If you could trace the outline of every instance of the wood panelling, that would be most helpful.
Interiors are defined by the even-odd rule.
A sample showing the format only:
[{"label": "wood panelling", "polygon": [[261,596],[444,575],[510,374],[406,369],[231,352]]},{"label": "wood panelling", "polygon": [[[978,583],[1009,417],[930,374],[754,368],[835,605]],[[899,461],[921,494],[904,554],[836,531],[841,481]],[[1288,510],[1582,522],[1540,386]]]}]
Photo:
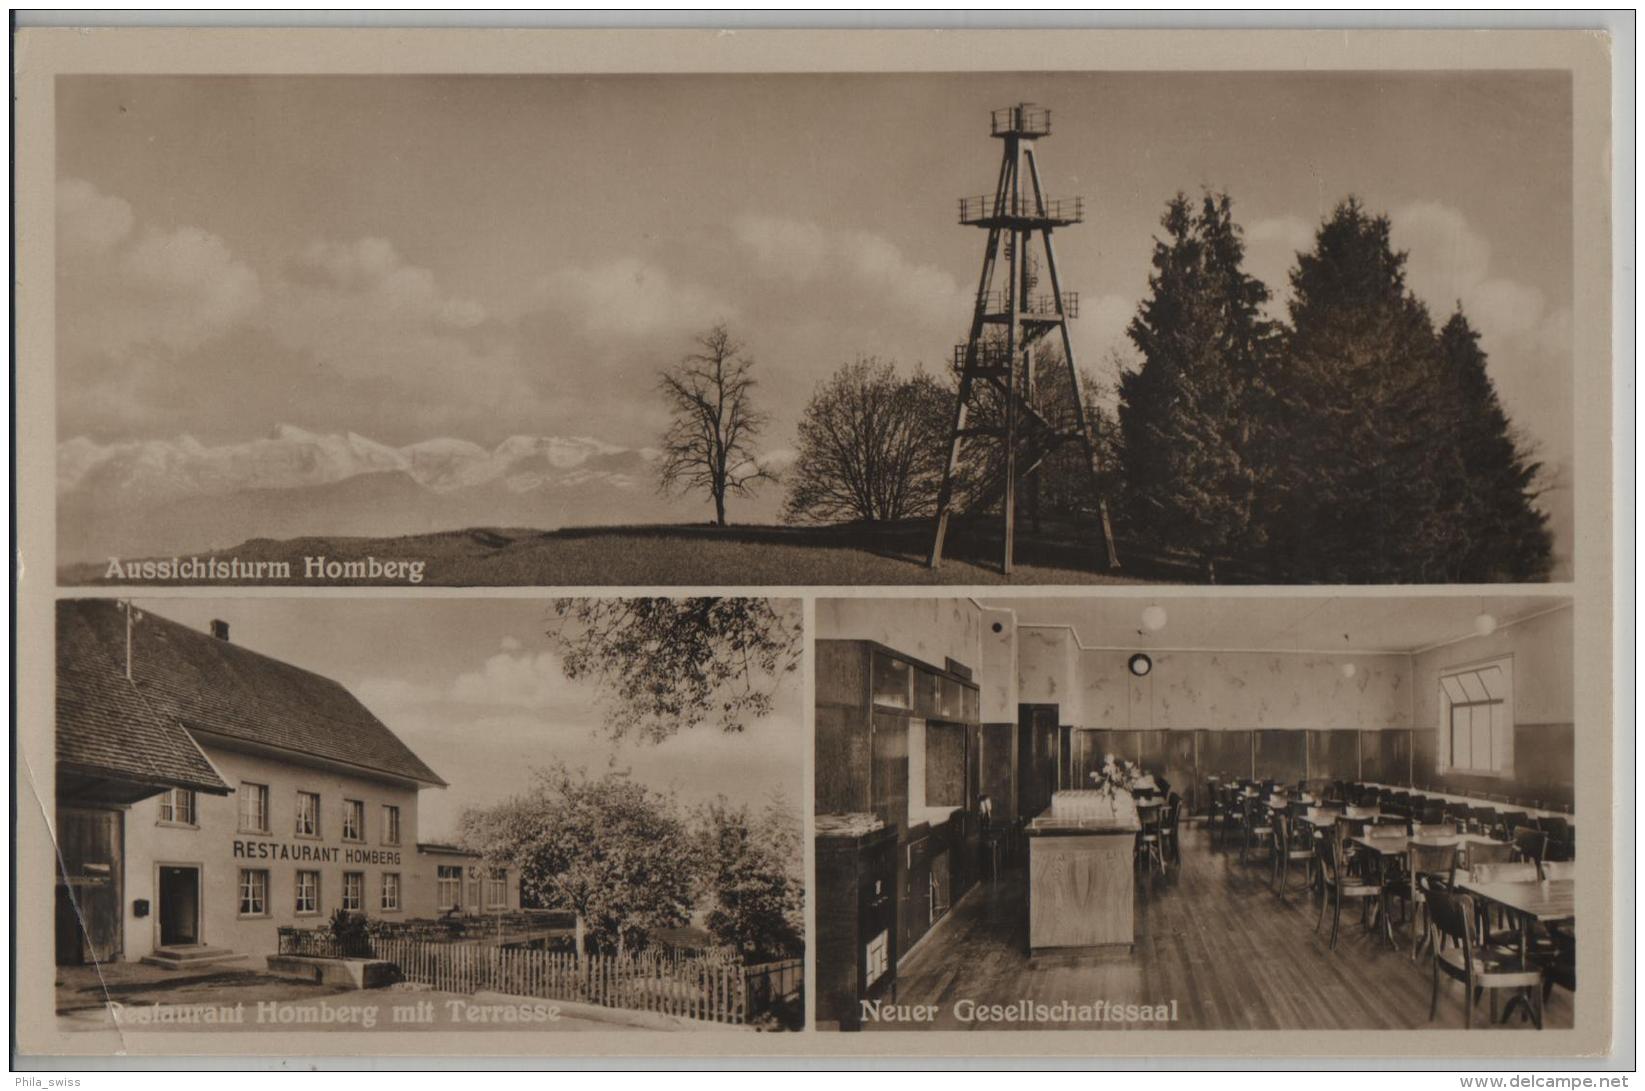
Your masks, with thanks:
[{"label": "wood panelling", "polygon": [[1186,807],[1186,814],[1195,813],[1204,778],[1198,773],[1196,736],[1194,731],[1170,730],[1153,733],[1159,735],[1158,750],[1150,747],[1149,766],[1156,772],[1162,772],[1174,791],[1179,793]]},{"label": "wood panelling", "polygon": [[1040,814],[1049,806],[1051,796],[1058,786],[1058,705],[1019,705],[1020,717],[1018,765],[1018,806],[1020,816],[1031,818]]},{"label": "wood panelling", "polygon": [[863,721],[865,714],[861,708],[819,704],[816,710],[815,810],[819,813],[861,813],[871,811],[869,734]]},{"label": "wood panelling", "polygon": [[1418,785],[1430,785],[1434,791],[1453,793],[1486,793],[1506,796],[1510,801],[1527,806],[1556,808],[1574,805],[1574,724],[1515,724],[1514,775],[1504,778],[1472,776],[1447,771],[1437,772],[1437,730],[1427,729],[1413,732],[1412,747],[1413,782]]},{"label": "wood panelling", "polygon": [[908,717],[903,714],[875,712],[873,716],[872,761],[872,793],[875,813],[885,824],[897,827],[901,836],[908,828]]},{"label": "wood panelling", "polygon": [[1252,740],[1250,731],[1218,731],[1200,730],[1198,734],[1201,779],[1211,775],[1227,777],[1250,777],[1252,773]]},{"label": "wood panelling", "polygon": [[1017,748],[1015,744],[1018,726],[1010,723],[990,723],[982,725],[979,761],[980,792],[992,800],[996,821],[1008,821],[1019,816],[1016,800],[1016,764]]},{"label": "wood panelling", "polygon": [[858,641],[838,640],[816,640],[814,644],[816,701],[820,704],[827,703],[855,706],[866,705],[868,683],[863,645]]},{"label": "wood panelling", "polygon": [[1411,730],[1392,730],[1360,732],[1361,778],[1370,782],[1397,785],[1411,784]]},{"label": "wood panelling", "polygon": [[1289,785],[1307,776],[1307,738],[1304,730],[1266,729],[1254,732],[1254,760],[1255,776],[1260,779],[1272,779]]},{"label": "wood panelling", "polygon": [[1360,779],[1358,732],[1339,730],[1310,730],[1308,734],[1308,780],[1351,781]]},{"label": "wood panelling", "polygon": [[1075,836],[1033,836],[1029,838],[1029,943],[1032,949],[1131,944],[1134,940],[1133,886],[1134,834],[1126,833]]},{"label": "wood panelling", "polygon": [[966,793],[966,757],[967,729],[965,725],[928,721],[925,730],[925,805],[930,806],[967,806],[969,802]]}]

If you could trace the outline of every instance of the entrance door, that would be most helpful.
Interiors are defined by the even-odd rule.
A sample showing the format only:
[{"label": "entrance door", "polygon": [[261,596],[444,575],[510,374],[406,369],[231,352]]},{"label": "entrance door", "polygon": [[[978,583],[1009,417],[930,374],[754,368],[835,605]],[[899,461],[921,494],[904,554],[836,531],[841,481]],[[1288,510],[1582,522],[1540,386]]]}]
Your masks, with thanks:
[{"label": "entrance door", "polygon": [[117,960],[121,950],[122,817],[119,811],[59,808],[58,829],[61,868],[57,885],[56,938],[57,961],[63,965]]},{"label": "entrance door", "polygon": [[161,866],[159,870],[159,906],[160,942],[162,946],[199,944],[199,872],[197,868],[184,866]]}]

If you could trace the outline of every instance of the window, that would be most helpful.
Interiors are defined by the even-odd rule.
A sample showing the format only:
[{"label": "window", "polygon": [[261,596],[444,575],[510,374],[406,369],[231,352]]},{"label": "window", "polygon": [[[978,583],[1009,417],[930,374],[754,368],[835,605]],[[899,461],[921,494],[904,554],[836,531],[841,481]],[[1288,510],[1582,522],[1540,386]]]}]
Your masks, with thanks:
[{"label": "window", "polygon": [[266,916],[268,912],[268,884],[269,874],[268,870],[242,869],[239,873],[239,888],[240,892],[239,911],[240,916]]},{"label": "window", "polygon": [[342,829],[342,839],[349,841],[364,841],[364,805],[362,801],[345,799]]},{"label": "window", "polygon": [[398,845],[400,841],[400,808],[395,805],[383,805],[382,843],[389,845]]},{"label": "window", "polygon": [[303,837],[318,837],[320,833],[320,795],[298,790],[296,812],[295,835]]},{"label": "window", "polygon": [[486,882],[486,908],[491,909],[507,909],[507,874],[506,869],[494,869],[489,872]]},{"label": "window", "polygon": [[1512,659],[1506,658],[1448,672],[1440,676],[1441,736],[1440,761],[1441,769],[1467,774],[1500,777],[1512,775],[1514,722],[1512,696]]},{"label": "window", "polygon": [[294,909],[297,914],[317,914],[319,910],[320,872],[299,870],[296,874]]},{"label": "window", "polygon": [[459,866],[439,865],[437,869],[437,910],[445,911],[461,908],[461,890],[463,869]]},{"label": "window", "polygon": [[380,908],[384,911],[398,911],[400,907],[400,875],[396,873],[384,873],[382,877],[382,888]]},{"label": "window", "polygon": [[196,824],[195,792],[187,789],[175,788],[160,796],[160,821],[191,826]]},{"label": "window", "polygon": [[239,824],[241,832],[269,833],[268,786],[249,782],[242,782],[239,787]]},{"label": "window", "polygon": [[363,911],[364,893],[364,874],[360,872],[344,872],[343,881],[341,908],[346,911],[357,912]]}]

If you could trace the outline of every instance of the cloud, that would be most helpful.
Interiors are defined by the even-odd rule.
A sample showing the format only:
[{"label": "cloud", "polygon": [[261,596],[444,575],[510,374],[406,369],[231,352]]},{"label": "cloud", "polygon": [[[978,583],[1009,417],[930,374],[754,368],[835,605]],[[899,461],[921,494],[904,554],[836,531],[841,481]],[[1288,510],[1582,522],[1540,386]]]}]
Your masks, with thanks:
[{"label": "cloud", "polygon": [[894,243],[879,234],[860,230],[827,228],[813,222],[746,213],[732,223],[733,236],[761,272],[799,285],[828,280],[846,283],[882,302],[915,309],[921,316],[948,322],[969,309],[969,298],[954,277],[942,268],[908,259]]},{"label": "cloud", "polygon": [[590,336],[632,338],[700,330],[717,321],[736,318],[737,308],[707,290],[690,284],[679,283],[663,268],[635,257],[622,257],[594,267],[565,267],[546,277],[539,290],[543,310],[560,315]]},{"label": "cloud", "polygon": [[1270,291],[1269,315],[1278,315],[1283,311],[1285,300],[1290,297],[1289,274],[1296,261],[1296,254],[1312,248],[1316,226],[1293,213],[1256,221],[1245,227],[1243,233],[1246,249],[1245,267],[1248,273],[1263,282]]},{"label": "cloud", "polygon": [[545,709],[565,706],[582,698],[581,686],[567,680],[558,657],[550,652],[502,651],[487,658],[481,669],[468,671],[457,676],[449,691],[450,700],[461,704],[522,709]]},{"label": "cloud", "polygon": [[132,207],[122,199],[101,193],[87,181],[66,178],[57,186],[59,247],[59,314],[70,320],[60,323],[60,333],[69,351],[91,351],[117,356],[128,352],[187,351],[225,334],[257,314],[264,298],[259,276],[233,253],[222,239],[196,226],[162,229],[151,225],[137,232]]},{"label": "cloud", "polygon": [[63,254],[69,256],[106,253],[130,234],[134,223],[134,214],[129,203],[120,198],[103,194],[90,183],[83,180],[70,178],[58,182],[56,194],[56,214],[57,244]]},{"label": "cloud", "polygon": [[407,263],[387,239],[371,237],[345,242],[313,241],[289,265],[295,282],[329,287],[378,309],[435,327],[467,329],[477,326],[488,317],[485,308],[474,301],[447,296],[440,289],[431,270]]}]

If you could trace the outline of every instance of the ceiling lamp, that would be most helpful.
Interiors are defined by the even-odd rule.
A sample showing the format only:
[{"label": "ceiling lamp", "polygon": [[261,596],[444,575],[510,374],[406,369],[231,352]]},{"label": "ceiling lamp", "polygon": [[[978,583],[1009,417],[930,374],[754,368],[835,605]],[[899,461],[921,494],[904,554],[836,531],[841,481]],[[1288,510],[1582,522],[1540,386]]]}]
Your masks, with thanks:
[{"label": "ceiling lamp", "polygon": [[1165,609],[1158,605],[1149,605],[1142,611],[1141,618],[1144,628],[1151,632],[1156,632],[1164,628],[1167,622],[1167,615]]},{"label": "ceiling lamp", "polygon": [[1351,679],[1355,677],[1357,673],[1357,667],[1355,663],[1351,662],[1347,662],[1342,664],[1340,668],[1342,676],[1346,679]]},{"label": "ceiling lamp", "polygon": [[1489,612],[1481,612],[1474,620],[1474,627],[1478,636],[1489,636],[1497,629],[1498,623],[1497,618]]}]

